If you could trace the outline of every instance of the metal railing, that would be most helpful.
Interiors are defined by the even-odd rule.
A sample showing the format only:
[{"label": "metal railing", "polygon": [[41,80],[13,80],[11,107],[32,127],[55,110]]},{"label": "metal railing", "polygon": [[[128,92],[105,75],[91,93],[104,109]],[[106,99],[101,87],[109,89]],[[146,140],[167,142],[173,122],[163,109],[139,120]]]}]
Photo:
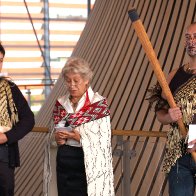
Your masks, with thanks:
[{"label": "metal railing", "polygon": [[[149,137],[165,137],[167,136],[167,132],[163,131],[165,132],[153,131],[137,130],[117,130],[113,129],[112,131],[112,135],[121,136],[132,136]],[[47,127],[35,127],[31,130],[34,132],[40,132],[47,133],[49,132],[49,128]]]},{"label": "metal railing", "polygon": [[[47,87],[51,88],[50,89],[54,86],[55,82],[55,81],[54,79],[51,83],[39,84],[20,84],[16,85],[22,90],[23,89],[27,92],[25,92],[27,96],[26,98],[28,103],[30,107],[32,106],[31,93],[32,87],[36,87],[38,88],[42,87],[44,89]],[[41,103],[43,101],[41,100],[37,100]]]}]

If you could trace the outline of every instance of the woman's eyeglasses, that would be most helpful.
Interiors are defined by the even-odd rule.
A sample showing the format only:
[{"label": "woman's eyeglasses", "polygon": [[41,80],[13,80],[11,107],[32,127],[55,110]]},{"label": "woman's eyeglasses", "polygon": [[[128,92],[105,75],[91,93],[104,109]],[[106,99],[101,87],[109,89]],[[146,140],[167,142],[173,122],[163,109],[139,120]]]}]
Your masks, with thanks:
[{"label": "woman's eyeglasses", "polygon": [[81,84],[82,82],[82,80],[65,80],[65,85],[69,87],[73,86],[77,86]]}]

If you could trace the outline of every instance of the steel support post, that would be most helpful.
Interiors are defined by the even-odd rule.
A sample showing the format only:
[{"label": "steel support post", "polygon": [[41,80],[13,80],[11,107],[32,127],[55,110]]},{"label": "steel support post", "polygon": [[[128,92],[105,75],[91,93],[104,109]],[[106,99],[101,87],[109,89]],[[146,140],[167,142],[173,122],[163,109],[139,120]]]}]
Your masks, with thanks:
[{"label": "steel support post", "polygon": [[130,174],[131,176],[130,169],[130,157],[131,159],[130,154],[130,141],[127,141],[127,140],[123,142],[123,195],[125,196],[129,196],[131,195],[130,186]]},{"label": "steel support post", "polygon": [[50,84],[51,84],[51,80],[50,65],[50,43],[49,34],[50,36],[49,29],[49,4],[48,0],[45,0],[43,1],[44,5],[44,56],[45,60],[44,71],[45,80],[44,83],[47,84],[45,87],[45,97],[46,97],[50,94],[51,88],[52,87],[48,85]]}]

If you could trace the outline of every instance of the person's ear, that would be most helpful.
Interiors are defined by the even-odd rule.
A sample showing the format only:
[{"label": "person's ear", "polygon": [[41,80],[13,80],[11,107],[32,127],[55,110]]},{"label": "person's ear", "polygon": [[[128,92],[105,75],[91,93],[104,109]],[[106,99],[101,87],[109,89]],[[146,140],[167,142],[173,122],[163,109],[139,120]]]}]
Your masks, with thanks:
[{"label": "person's ear", "polygon": [[89,80],[85,80],[84,82],[86,86],[89,86]]}]

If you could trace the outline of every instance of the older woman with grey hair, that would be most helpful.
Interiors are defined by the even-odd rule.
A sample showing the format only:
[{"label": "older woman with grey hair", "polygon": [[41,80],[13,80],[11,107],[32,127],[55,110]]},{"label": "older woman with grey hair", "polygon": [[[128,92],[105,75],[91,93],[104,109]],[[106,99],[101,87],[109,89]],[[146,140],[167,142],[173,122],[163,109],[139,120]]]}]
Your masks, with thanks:
[{"label": "older woman with grey hair", "polygon": [[111,149],[111,132],[110,115],[106,99],[97,93],[94,93],[90,86],[90,82],[92,79],[93,74],[88,63],[84,59],[78,58],[70,58],[65,65],[62,72],[68,92],[67,94],[56,101],[55,107],[53,113],[53,118],[55,126],[55,140],[58,145],[57,158],[56,160],[57,164],[56,170],[57,174],[57,180],[58,196],[84,196],[88,195],[95,196],[114,196],[112,160]]}]

